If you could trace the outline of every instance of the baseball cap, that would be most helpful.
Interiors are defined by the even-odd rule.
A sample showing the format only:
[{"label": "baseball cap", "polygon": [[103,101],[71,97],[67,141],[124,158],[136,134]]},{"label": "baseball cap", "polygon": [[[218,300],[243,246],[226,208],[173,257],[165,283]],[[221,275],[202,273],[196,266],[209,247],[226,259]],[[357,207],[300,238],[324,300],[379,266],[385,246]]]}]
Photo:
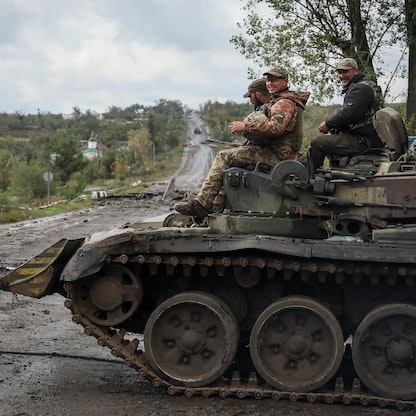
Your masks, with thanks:
[{"label": "baseball cap", "polygon": [[251,93],[253,93],[257,91],[268,91],[266,86],[266,82],[264,78],[259,79],[255,80],[248,86],[248,91],[242,96],[245,98],[249,97]]},{"label": "baseball cap", "polygon": [[348,70],[354,68],[358,68],[358,64],[357,63],[354,59],[350,58],[342,58],[338,63],[336,67],[336,70]]},{"label": "baseball cap", "polygon": [[262,75],[266,75],[264,76],[271,75],[280,78],[288,78],[288,71],[284,68],[282,66],[276,65],[272,67]]}]

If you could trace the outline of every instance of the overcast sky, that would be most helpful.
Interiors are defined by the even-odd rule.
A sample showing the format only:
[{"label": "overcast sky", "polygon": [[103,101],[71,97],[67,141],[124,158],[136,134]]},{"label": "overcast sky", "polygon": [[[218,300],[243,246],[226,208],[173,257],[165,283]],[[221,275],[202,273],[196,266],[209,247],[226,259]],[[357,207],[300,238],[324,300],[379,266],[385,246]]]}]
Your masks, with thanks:
[{"label": "overcast sky", "polygon": [[37,113],[38,109],[42,112],[71,113],[73,108],[103,112],[112,106],[125,107],[134,104],[152,105],[160,99],[178,100],[194,110],[208,100],[232,100],[236,102],[248,102],[243,97],[248,84],[247,69],[251,65],[230,42],[230,37],[239,33],[236,23],[241,22],[245,14],[241,7],[246,3],[240,0],[0,0],[0,55],[1,59],[0,112]]},{"label": "overcast sky", "polygon": [[0,10],[1,101],[0,112],[32,112],[71,113],[75,105],[83,111],[88,109],[102,112],[114,105],[123,108],[135,103],[150,105],[161,99],[178,100],[194,110],[209,99],[229,99],[239,102],[248,102],[242,97],[248,84],[247,71],[249,64],[229,41],[232,35],[238,33],[237,22],[242,20],[244,3],[240,0],[2,0]]}]

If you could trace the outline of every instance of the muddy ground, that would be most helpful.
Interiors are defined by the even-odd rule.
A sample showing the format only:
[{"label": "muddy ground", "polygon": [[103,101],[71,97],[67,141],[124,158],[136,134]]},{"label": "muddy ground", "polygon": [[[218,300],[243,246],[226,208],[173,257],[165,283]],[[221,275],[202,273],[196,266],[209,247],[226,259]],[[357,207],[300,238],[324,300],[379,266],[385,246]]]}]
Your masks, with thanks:
[{"label": "muddy ground", "polygon": [[[170,396],[162,389],[154,388],[151,384],[111,355],[110,351],[96,344],[95,339],[84,335],[82,327],[72,322],[70,311],[63,306],[64,298],[59,295],[52,295],[38,300],[0,291],[0,416],[22,416],[77,415],[99,416],[156,415],[160,416],[177,415],[197,416],[206,415],[229,416],[289,416],[296,415],[319,416],[375,415],[383,416],[410,415],[415,413],[354,406],[317,404],[283,401],[226,398],[212,397],[207,398],[197,397]],[[1,258],[6,255],[15,260],[31,257],[63,236],[80,237],[93,230],[111,224],[118,226],[125,224],[127,219],[146,217],[170,209],[170,204],[156,199],[148,201],[125,200],[108,202],[92,209],[40,221],[29,221],[2,228]]]},{"label": "muddy ground", "polygon": [[[400,412],[395,410],[366,407],[282,401],[210,397],[206,398],[198,397],[169,396],[163,389],[154,388],[151,384],[111,355],[110,351],[97,345],[94,339],[84,334],[82,328],[71,321],[70,311],[63,306],[64,298],[58,295],[49,296],[38,300],[0,291],[0,416],[47,416],[51,415],[108,416],[166,416],[175,415],[199,416],[206,415],[229,416],[289,416],[296,415],[319,416],[376,415],[380,416],[415,415],[413,411]],[[59,239],[84,237],[96,231],[122,225],[170,211],[173,203],[172,199],[163,200],[160,196],[138,199],[133,198],[105,200],[90,209],[44,219],[0,226],[0,271],[6,274],[6,267],[16,266],[37,254]],[[211,162],[211,151],[203,145],[201,161],[192,165],[204,165],[201,173],[193,172],[188,162],[184,162],[187,179],[178,175],[176,179],[179,184],[187,181],[197,188]],[[201,147],[192,139],[186,151],[194,163]],[[154,191],[166,188],[168,181],[155,184]]]}]

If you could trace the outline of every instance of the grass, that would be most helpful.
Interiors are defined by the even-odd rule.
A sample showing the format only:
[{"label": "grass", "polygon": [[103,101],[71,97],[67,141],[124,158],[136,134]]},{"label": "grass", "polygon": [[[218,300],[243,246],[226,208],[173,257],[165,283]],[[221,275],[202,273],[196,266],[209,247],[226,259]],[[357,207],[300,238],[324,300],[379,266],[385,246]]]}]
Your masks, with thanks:
[{"label": "grass", "polygon": [[42,208],[38,207],[36,208],[9,207],[3,210],[0,210],[0,224],[11,223],[45,217],[76,210],[84,209],[92,206],[93,201],[89,198],[81,200],[64,202],[64,201]]}]

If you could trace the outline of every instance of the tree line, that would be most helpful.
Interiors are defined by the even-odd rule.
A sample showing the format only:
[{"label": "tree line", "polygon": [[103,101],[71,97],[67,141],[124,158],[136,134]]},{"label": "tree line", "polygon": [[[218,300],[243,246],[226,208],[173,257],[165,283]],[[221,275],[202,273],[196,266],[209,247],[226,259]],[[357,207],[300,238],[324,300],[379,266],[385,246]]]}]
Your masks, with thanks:
[{"label": "tree line", "polygon": [[[0,114],[0,206],[5,207],[12,206],[14,201],[20,204],[27,204],[44,199],[47,192],[44,177],[45,171],[54,174],[50,186],[51,195],[60,196],[66,199],[72,199],[80,195],[88,185],[104,185],[110,181],[122,186],[128,179],[148,176],[148,172],[163,171],[166,161],[174,152],[181,153],[187,134],[186,116],[190,110],[179,101],[171,101],[162,99],[153,106],[132,105],[123,109],[113,106],[100,116],[89,110],[83,112],[75,106],[70,117],[65,117],[60,114],[42,113],[32,114]],[[244,103],[207,101],[198,110],[209,132],[209,138],[222,144],[240,139],[232,134],[228,125],[235,120],[242,120],[252,109],[250,102]],[[316,104],[308,104],[303,115],[304,144],[302,151],[305,156],[309,142],[316,134],[319,123],[337,110],[337,105],[323,106]],[[87,159],[83,156],[81,144],[87,142],[92,136],[100,146],[100,157]],[[390,104],[403,114],[406,104]]]},{"label": "tree line", "polygon": [[[171,101],[162,99],[152,106],[132,105],[126,108],[111,107],[103,114],[99,115],[89,110],[83,112],[75,106],[70,117],[49,113],[25,114],[18,112],[12,114],[0,113],[0,206],[8,206],[14,201],[22,205],[45,197],[47,190],[43,176],[46,171],[54,174],[50,186],[51,195],[58,195],[64,198],[71,199],[82,193],[87,184],[99,183],[111,179],[118,180],[120,184],[127,178],[148,174],[149,170],[161,169],[166,155],[176,148],[182,148],[186,135],[185,113],[189,110],[178,101]],[[86,143],[92,137],[98,142],[100,157],[88,159],[83,156],[81,144]]]}]

